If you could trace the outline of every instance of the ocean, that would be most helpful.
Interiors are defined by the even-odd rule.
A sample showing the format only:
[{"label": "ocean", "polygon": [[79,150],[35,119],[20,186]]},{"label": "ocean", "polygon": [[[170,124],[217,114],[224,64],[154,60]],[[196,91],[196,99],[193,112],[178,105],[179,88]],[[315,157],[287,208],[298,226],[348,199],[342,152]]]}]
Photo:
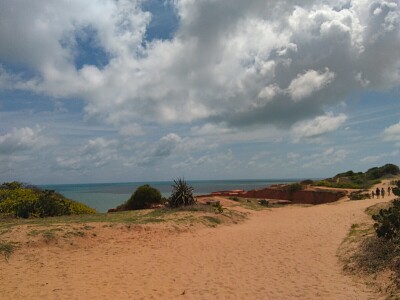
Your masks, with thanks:
[{"label": "ocean", "polygon": [[[162,181],[164,182],[143,182],[121,183],[107,183],[85,184],[68,184],[46,185],[39,186],[40,188],[54,190],[59,193],[70,199],[84,203],[100,212],[107,212],[108,209],[113,208],[128,200],[137,187],[146,184],[158,189],[164,197],[170,197],[173,182]],[[275,184],[294,182],[299,181],[299,179],[278,179],[274,180],[221,180],[199,181],[187,181],[187,183],[193,187],[195,195],[206,194],[216,191],[238,189],[249,190],[263,188]]]}]

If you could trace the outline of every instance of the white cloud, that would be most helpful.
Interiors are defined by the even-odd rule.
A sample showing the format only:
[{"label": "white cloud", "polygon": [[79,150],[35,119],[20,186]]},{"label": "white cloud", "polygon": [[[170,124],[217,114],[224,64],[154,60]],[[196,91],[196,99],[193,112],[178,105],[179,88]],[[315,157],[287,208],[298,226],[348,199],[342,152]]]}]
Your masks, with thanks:
[{"label": "white cloud", "polygon": [[263,88],[258,95],[258,98],[256,103],[255,104],[256,108],[257,106],[261,107],[264,106],[274,99],[278,94],[282,92],[280,88],[275,84],[271,84],[273,85],[269,85]]},{"label": "white cloud", "polygon": [[356,74],[355,78],[359,83],[360,81],[361,86],[364,87],[368,87],[368,86],[370,83],[371,82],[367,79],[363,78],[362,73],[360,72]]},{"label": "white cloud", "polygon": [[140,125],[136,124],[129,124],[131,125],[126,125],[120,128],[119,133],[124,136],[131,137],[135,137],[144,135],[145,133],[143,129]]},{"label": "white cloud", "polygon": [[303,167],[307,168],[311,168],[329,166],[342,163],[350,153],[350,151],[345,149],[336,148],[332,147],[333,148],[328,148],[323,151],[320,153],[316,153],[309,156],[303,158],[304,162]]},{"label": "white cloud", "polygon": [[303,139],[311,139],[319,137],[327,133],[335,131],[347,120],[347,116],[344,114],[339,114],[338,116],[334,116],[334,115],[330,113],[325,115],[317,117],[315,119],[307,121],[302,121],[293,125],[291,132],[293,140],[297,142]]},{"label": "white cloud", "polygon": [[78,149],[64,155],[60,155],[56,158],[56,162],[59,168],[73,170],[79,170],[84,169],[88,170],[102,167],[108,164],[112,161],[118,161],[118,151],[117,153],[118,141],[111,139],[110,140],[103,138],[94,138],[96,139],[91,139],[83,146]]},{"label": "white cloud", "polygon": [[184,140],[178,135],[174,133],[171,133],[164,136],[157,141],[153,143],[144,143],[137,148],[134,153],[130,154],[134,157],[127,158],[124,162],[124,165],[129,166],[152,166],[161,161],[177,153],[182,153],[185,144]]},{"label": "white cloud", "polygon": [[383,137],[384,141],[393,142],[397,145],[395,146],[400,146],[400,122],[398,123],[393,125],[387,128],[383,131]]},{"label": "white cloud", "polygon": [[198,126],[192,128],[191,131],[193,134],[198,135],[204,136],[221,135],[231,133],[233,132],[233,130],[227,127],[226,124],[219,124],[207,123],[200,127],[196,127]]},{"label": "white cloud", "polygon": [[360,159],[361,162],[370,164],[373,163],[374,163],[378,161],[384,157],[381,155],[370,155],[372,156],[368,156],[361,158],[363,159]]},{"label": "white cloud", "polygon": [[367,156],[359,160],[361,161],[361,162],[370,164],[375,163],[379,161],[383,161],[381,162],[383,163],[387,162],[388,158],[394,157],[398,157],[398,156],[400,152],[398,150],[390,153],[381,153],[377,155],[373,155]]},{"label": "white cloud", "polygon": [[[173,2],[180,19],[176,34],[171,40],[146,42],[144,36],[151,17],[149,13],[141,10],[140,1],[95,1],[85,2],[77,1],[40,1],[29,2],[17,1],[2,6],[0,33],[0,58],[31,66],[34,76],[27,80],[7,70],[8,78],[19,81],[12,87],[28,89],[61,98],[80,97],[86,101],[86,114],[122,128],[127,118],[134,119],[139,126],[146,122],[171,123],[190,123],[194,121],[214,119],[234,127],[260,124],[291,125],[295,122],[321,114],[324,106],[337,104],[349,94],[367,87],[372,90],[390,88],[400,83],[399,65],[400,61],[399,12],[399,5],[394,1],[377,0],[372,3],[362,0],[357,0],[344,4],[331,1],[304,1],[301,8],[290,1],[253,1],[245,5],[239,1],[196,1],[178,0]],[[109,56],[104,68],[86,64],[79,70],[74,64],[78,51],[77,37],[89,28],[97,46]],[[287,87],[287,94],[279,93],[278,87]],[[298,110],[299,101],[304,107]],[[42,9],[45,2],[47,10]]]},{"label": "white cloud", "polygon": [[[107,132],[80,132],[80,142],[74,140],[72,145],[63,139],[63,150],[51,149],[60,166],[76,170],[112,162],[111,166],[148,167],[175,165],[181,159],[197,164],[212,161],[211,157],[224,152],[228,146],[250,141],[263,151],[259,145],[284,143],[290,134],[294,141],[320,141],[324,135],[339,129],[346,120],[346,114],[330,114],[326,111],[348,110],[339,104],[366,91],[386,91],[400,86],[400,8],[397,0],[352,1],[306,0],[301,2],[277,0],[229,0],[207,1],[179,0],[171,1],[178,15],[176,29],[169,40],[146,40],[146,31],[152,16],[142,10],[142,0],[44,1],[16,1],[2,1],[0,13],[0,91],[5,91],[3,98],[17,90],[22,90],[28,109],[35,107],[31,117],[32,123],[13,120],[10,126],[18,127],[20,131],[1,132],[0,152],[29,157],[29,149],[44,145],[26,130],[23,134],[21,127],[29,128],[44,138],[44,130],[36,130],[32,124],[52,124],[50,118],[42,121],[37,112],[47,100],[56,101],[63,109],[63,125],[58,124],[59,131],[68,120],[68,114],[81,105],[69,105],[68,101],[77,99],[85,107],[72,119],[83,118],[82,123],[107,128]],[[89,46],[104,56],[101,64],[81,57]],[[400,144],[395,125],[385,130],[383,139]],[[2,105],[23,110],[23,100],[6,99]],[[282,155],[282,161],[301,163],[301,157]],[[331,154],[335,157],[346,154],[338,148]],[[95,140],[100,134],[104,139]],[[90,42],[82,46],[85,39]]]},{"label": "white cloud", "polygon": [[41,127],[37,126],[33,128],[29,127],[17,128],[13,128],[10,132],[0,135],[0,155],[14,155],[20,152],[31,151],[42,148],[47,146],[53,142],[51,139],[44,136]]},{"label": "white cloud", "polygon": [[184,161],[178,162],[172,165],[173,168],[181,170],[184,169],[190,170],[194,168],[201,167],[206,167],[210,170],[213,170],[217,168],[224,169],[229,169],[231,165],[234,160],[234,156],[231,150],[224,152],[220,152],[208,154],[202,156],[197,158],[190,156],[186,159]]},{"label": "white cloud", "polygon": [[314,70],[309,70],[302,74],[298,74],[296,78],[292,80],[287,90],[292,100],[296,102],[301,100],[310,96],[314,93],[322,89],[327,85],[332,82],[335,76],[334,73],[329,71],[327,68],[324,73],[318,72]]},{"label": "white cloud", "polygon": [[271,155],[270,152],[266,151],[261,151],[261,152],[254,154],[250,159],[248,163],[248,166],[253,167],[265,167],[266,165],[265,160]]}]

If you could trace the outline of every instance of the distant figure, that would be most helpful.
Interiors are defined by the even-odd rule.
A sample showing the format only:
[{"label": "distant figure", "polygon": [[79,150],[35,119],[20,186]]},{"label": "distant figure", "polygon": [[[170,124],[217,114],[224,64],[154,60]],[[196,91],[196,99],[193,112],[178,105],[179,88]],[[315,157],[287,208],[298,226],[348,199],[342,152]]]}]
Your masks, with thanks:
[{"label": "distant figure", "polygon": [[383,198],[384,198],[385,195],[385,191],[383,187],[381,190],[382,199]]},{"label": "distant figure", "polygon": [[387,188],[388,194],[389,197],[391,193],[391,188],[390,186]]},{"label": "distant figure", "polygon": [[372,199],[374,199],[375,193],[373,190],[371,193]]},{"label": "distant figure", "polygon": [[379,198],[380,195],[380,190],[377,186],[376,191],[376,195],[379,200],[380,196]]}]

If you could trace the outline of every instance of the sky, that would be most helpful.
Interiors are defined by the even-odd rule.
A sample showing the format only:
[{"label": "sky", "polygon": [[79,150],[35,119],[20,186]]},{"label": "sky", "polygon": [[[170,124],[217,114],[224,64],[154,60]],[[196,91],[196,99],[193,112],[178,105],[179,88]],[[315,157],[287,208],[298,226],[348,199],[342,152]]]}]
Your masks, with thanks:
[{"label": "sky", "polygon": [[168,181],[181,176],[189,180],[236,179],[323,178],[348,170],[361,171],[388,163],[400,164],[400,3],[396,0],[247,0],[64,0],[52,1],[0,0],[0,182],[16,180],[36,184],[153,181]]}]

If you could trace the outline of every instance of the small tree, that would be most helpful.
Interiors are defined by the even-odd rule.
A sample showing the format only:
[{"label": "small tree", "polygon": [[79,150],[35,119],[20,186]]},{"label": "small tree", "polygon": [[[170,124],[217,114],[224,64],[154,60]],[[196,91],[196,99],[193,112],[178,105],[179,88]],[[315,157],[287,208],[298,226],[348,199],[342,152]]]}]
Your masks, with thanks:
[{"label": "small tree", "polygon": [[147,184],[137,188],[128,201],[124,204],[124,209],[133,210],[151,208],[152,205],[161,203],[162,199],[160,191],[154,188]]},{"label": "small tree", "polygon": [[169,203],[171,207],[178,207],[183,206],[192,205],[196,203],[196,201],[193,195],[193,187],[189,186],[184,179],[178,178],[180,179],[174,180],[174,184],[172,186],[172,194],[169,200]]}]

